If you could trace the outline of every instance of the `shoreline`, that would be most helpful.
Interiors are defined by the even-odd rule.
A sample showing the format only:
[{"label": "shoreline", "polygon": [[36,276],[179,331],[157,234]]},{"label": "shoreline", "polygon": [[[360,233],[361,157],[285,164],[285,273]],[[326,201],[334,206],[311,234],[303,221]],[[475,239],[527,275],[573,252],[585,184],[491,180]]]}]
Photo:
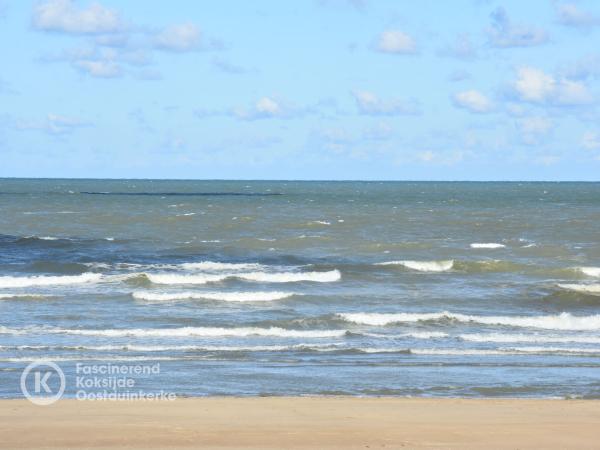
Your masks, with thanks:
[{"label": "shoreline", "polygon": [[600,400],[419,398],[375,397],[308,397],[213,397],[179,398],[173,401],[85,401],[65,399],[49,406],[36,406],[25,400],[0,400],[0,448],[22,449],[79,448],[111,449],[116,448],[239,448],[274,449],[345,448],[471,448],[592,448],[600,442]]}]

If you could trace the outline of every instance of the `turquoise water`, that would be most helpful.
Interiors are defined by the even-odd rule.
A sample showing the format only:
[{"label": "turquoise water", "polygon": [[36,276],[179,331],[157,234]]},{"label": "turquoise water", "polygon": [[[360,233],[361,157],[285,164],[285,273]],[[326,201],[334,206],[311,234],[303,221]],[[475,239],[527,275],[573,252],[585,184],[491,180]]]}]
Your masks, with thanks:
[{"label": "turquoise water", "polygon": [[[20,397],[20,373],[30,361],[42,358],[57,362],[72,382],[77,362],[160,363],[160,374],[138,378],[138,387],[150,390],[165,388],[180,395],[234,395],[333,394],[421,396],[600,397],[600,183],[293,182],[211,181],[4,180],[0,181],[0,396]],[[66,396],[76,395],[73,383],[67,382]]]}]

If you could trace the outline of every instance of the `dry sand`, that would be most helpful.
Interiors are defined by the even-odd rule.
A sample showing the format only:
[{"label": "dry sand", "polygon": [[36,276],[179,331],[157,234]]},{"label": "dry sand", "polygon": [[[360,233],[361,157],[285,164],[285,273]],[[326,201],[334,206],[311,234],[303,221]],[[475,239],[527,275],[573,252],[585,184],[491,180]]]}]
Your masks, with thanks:
[{"label": "dry sand", "polygon": [[156,402],[142,401],[90,401],[62,400],[51,406],[36,406],[25,400],[0,400],[0,448],[96,448],[123,448],[134,449],[157,448],[243,448],[266,449],[333,448],[337,449],[370,448],[524,448],[600,448],[600,401],[532,400],[421,399],[392,398],[294,398],[203,398]]}]

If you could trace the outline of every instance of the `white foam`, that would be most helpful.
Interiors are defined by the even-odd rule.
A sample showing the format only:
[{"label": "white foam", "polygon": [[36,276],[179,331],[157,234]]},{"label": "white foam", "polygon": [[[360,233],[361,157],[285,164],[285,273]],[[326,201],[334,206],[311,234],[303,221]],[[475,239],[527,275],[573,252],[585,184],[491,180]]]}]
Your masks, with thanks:
[{"label": "white foam", "polygon": [[452,320],[466,323],[470,322],[488,325],[498,325],[563,330],[600,330],[600,315],[582,316],[574,316],[565,312],[558,315],[534,316],[478,316],[452,313],[445,311],[434,313],[403,313],[393,314],[371,313],[343,313],[337,315],[347,321],[366,325],[383,326],[395,323],[428,321],[429,320]]},{"label": "white foam", "polygon": [[596,354],[600,353],[600,349],[574,348],[546,347],[508,347],[497,349],[457,349],[453,348],[441,349],[410,349],[410,353],[418,355],[444,355],[467,356],[488,356],[511,355],[536,354]]},{"label": "white foam", "polygon": [[229,352],[244,351],[248,352],[263,351],[282,351],[305,350],[314,350],[316,351],[337,350],[342,343],[315,344],[301,343],[292,345],[240,346],[216,346],[182,345],[138,345],[126,344],[122,345],[80,346],[31,346],[27,345],[15,346],[0,346],[1,350],[31,350],[35,351],[44,350],[58,350],[111,352],[118,351],[147,352],[181,351],[185,352],[192,351],[208,351]]},{"label": "white foam", "polygon": [[224,328],[220,327],[200,327],[125,329],[72,329],[37,327],[30,327],[22,329],[12,329],[0,326],[0,334],[58,334],[113,337],[211,337],[233,336],[237,337],[258,336],[296,338],[318,338],[341,337],[346,334],[346,330],[293,330],[276,327],[265,328],[251,327]]},{"label": "white foam", "polygon": [[237,278],[250,281],[273,283],[300,282],[302,281],[323,282],[334,282],[341,279],[341,274],[339,270],[330,270],[332,271],[320,272],[281,272],[277,273],[257,272],[242,273],[233,275]]},{"label": "white foam", "polygon": [[[126,356],[128,357],[114,356],[100,357],[96,356],[92,357],[84,357],[80,356],[70,357],[59,357],[53,356],[51,361],[56,362],[81,361],[117,361],[121,362],[146,361],[170,361],[177,360],[180,358],[164,356]],[[12,358],[0,358],[0,362],[4,362],[15,363],[36,361],[40,357],[14,357]]]},{"label": "white foam", "polygon": [[27,276],[23,277],[5,276],[0,277],[0,288],[15,288],[35,286],[68,285],[96,282],[101,280],[102,276],[101,274],[93,273],[84,273],[80,275],[68,276]]},{"label": "white foam", "polygon": [[513,347],[503,348],[500,350],[507,351],[512,351],[522,353],[539,353],[541,354],[548,353],[571,354],[569,353],[588,354],[600,354],[600,349],[596,348],[575,348],[553,347],[529,346],[524,346],[522,347]]},{"label": "white foam", "polygon": [[477,356],[489,356],[512,355],[535,354],[595,354],[600,353],[600,349],[569,348],[551,347],[508,347],[497,349],[457,349],[453,348],[441,349],[410,349],[410,353],[418,355],[432,355]]},{"label": "white foam", "polygon": [[229,276],[228,274],[222,275],[215,275],[203,274],[189,275],[166,273],[160,274],[146,273],[144,274],[152,283],[159,284],[203,284],[225,280]]},{"label": "white foam", "polygon": [[595,277],[600,277],[600,267],[579,267],[576,269],[588,276]]},{"label": "white foam", "polygon": [[275,291],[271,292],[198,292],[186,291],[188,292],[170,293],[136,292],[132,293],[132,296],[137,299],[155,301],[168,301],[186,299],[201,299],[222,301],[231,302],[264,302],[280,300],[296,295],[291,292],[279,292]]},{"label": "white foam", "polygon": [[595,295],[600,295],[600,283],[595,284],[558,284],[557,286],[563,289],[578,292]]},{"label": "white foam", "polygon": [[368,333],[360,333],[366,336],[371,337],[393,339],[405,338],[424,339],[438,339],[448,337],[448,333],[442,332],[410,332],[412,333],[394,334]]},{"label": "white foam", "polygon": [[389,347],[381,348],[367,347],[365,348],[359,348],[347,349],[349,350],[353,350],[358,351],[364,353],[411,353],[411,350],[407,348],[387,348]]},{"label": "white foam", "polygon": [[419,261],[403,260],[401,261],[390,261],[386,262],[376,263],[376,265],[400,265],[413,270],[427,272],[439,272],[451,270],[455,262],[452,260],[428,261]]},{"label": "white foam", "polygon": [[166,273],[160,274],[146,273],[145,275],[151,282],[159,284],[204,284],[214,282],[222,281],[228,278],[234,278],[249,281],[272,283],[301,282],[299,281],[326,282],[333,282],[340,279],[341,275],[338,269],[326,272],[276,272],[272,273],[259,271],[254,272],[250,272],[211,274],[176,274]]},{"label": "white foam", "polygon": [[489,334],[479,333],[473,333],[469,334],[463,334],[459,335],[460,339],[472,342],[516,343],[522,342],[535,343],[581,343],[600,344],[600,337],[588,336],[576,336],[554,335],[520,334],[488,333]]},{"label": "white foam", "polygon": [[0,294],[0,299],[22,298],[42,298],[46,297],[46,295],[38,294],[18,293],[9,293],[7,294]]},{"label": "white foam", "polygon": [[242,270],[256,270],[261,268],[265,266],[258,263],[226,263],[207,261],[201,261],[203,262],[188,263],[184,263],[179,265],[182,269],[189,270],[223,271]]},{"label": "white foam", "polygon": [[503,248],[507,247],[503,244],[497,243],[471,243],[470,246],[471,248],[484,249],[494,249]]},{"label": "white foam", "polygon": [[437,355],[460,356],[481,356],[500,355],[504,355],[508,353],[506,351],[496,350],[470,349],[456,349],[452,348],[442,349],[433,348],[431,349],[410,349],[410,354],[423,355]]}]

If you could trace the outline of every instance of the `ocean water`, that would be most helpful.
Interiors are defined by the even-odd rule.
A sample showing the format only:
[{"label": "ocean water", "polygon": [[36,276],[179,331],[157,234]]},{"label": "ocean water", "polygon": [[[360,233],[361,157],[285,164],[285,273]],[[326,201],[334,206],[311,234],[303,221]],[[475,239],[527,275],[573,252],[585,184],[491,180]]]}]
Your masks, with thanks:
[{"label": "ocean water", "polygon": [[[20,397],[19,377],[29,362],[43,358],[57,362],[71,381],[78,363],[160,363],[160,374],[137,377],[137,387],[149,390],[167,389],[181,396],[226,395],[357,395],[600,398],[600,183],[328,182],[39,180],[0,180],[0,397]],[[77,388],[69,381],[65,395],[74,397]]]}]

